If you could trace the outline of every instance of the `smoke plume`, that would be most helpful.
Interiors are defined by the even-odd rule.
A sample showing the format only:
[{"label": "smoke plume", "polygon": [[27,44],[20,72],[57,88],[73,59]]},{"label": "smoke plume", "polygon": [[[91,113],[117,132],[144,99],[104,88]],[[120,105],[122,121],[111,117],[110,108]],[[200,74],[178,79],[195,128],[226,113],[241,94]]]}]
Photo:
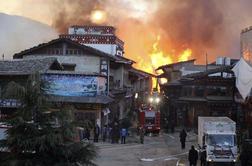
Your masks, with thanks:
[{"label": "smoke plume", "polygon": [[52,26],[56,28],[58,32],[62,33],[66,32],[67,28],[72,25],[88,25],[92,24],[90,20],[90,13],[96,8],[98,4],[98,0],[73,0],[75,1],[69,0],[63,0],[65,1],[59,0],[54,1],[49,2],[48,0],[48,3],[50,3],[50,7],[52,11],[53,15]]},{"label": "smoke plume", "polygon": [[249,8],[252,4],[252,0],[221,0],[163,0],[73,0],[38,0],[34,4],[32,0],[19,0],[16,5],[18,9],[23,15],[43,22],[49,24],[60,33],[66,33],[69,26],[74,25],[87,25],[94,24],[90,19],[91,12],[95,10],[104,10],[107,14],[107,19],[102,25],[111,25],[117,27],[117,34],[125,43],[125,50],[126,56],[137,61],[150,61],[150,57],[146,56],[151,52],[153,43],[155,43],[158,35],[160,36],[159,48],[164,51],[165,55],[172,55],[173,59],[177,60],[179,55],[184,49],[188,48],[192,49],[193,58],[196,58],[198,63],[205,63],[205,54],[207,53],[210,61],[214,60],[216,56],[227,56],[239,58],[239,37],[241,29],[251,25],[252,21],[252,15]]},{"label": "smoke plume", "polygon": [[[236,29],[236,34],[228,41],[224,38],[230,38],[229,34],[234,32],[232,28],[231,31],[228,23],[229,17],[227,14],[228,10],[233,6],[229,4],[238,4],[234,0],[222,2],[215,0],[208,1],[200,0],[188,0],[184,1],[178,0],[152,0],[148,1],[140,0],[133,1],[129,0],[116,1],[112,0],[106,0],[102,1],[94,0],[77,0],[75,1],[67,0],[62,3],[62,1],[55,1],[50,5],[53,7],[54,13],[53,25],[60,33],[65,32],[69,26],[77,24],[80,25],[92,24],[90,21],[90,11],[97,9],[107,10],[108,18],[105,24],[114,26],[118,29],[117,33],[125,42],[126,56],[137,61],[139,59],[144,58],[148,61],[146,54],[152,49],[152,45],[155,41],[157,35],[161,35],[160,48],[170,55],[174,55],[174,60],[185,49],[190,47],[193,51],[193,58],[197,59],[199,63],[204,63],[206,53],[211,60],[215,60],[215,56],[225,55],[224,56],[234,56],[239,52],[233,52],[234,48],[230,48],[234,41],[238,39],[240,29]],[[225,6],[226,10],[223,10]]]}]

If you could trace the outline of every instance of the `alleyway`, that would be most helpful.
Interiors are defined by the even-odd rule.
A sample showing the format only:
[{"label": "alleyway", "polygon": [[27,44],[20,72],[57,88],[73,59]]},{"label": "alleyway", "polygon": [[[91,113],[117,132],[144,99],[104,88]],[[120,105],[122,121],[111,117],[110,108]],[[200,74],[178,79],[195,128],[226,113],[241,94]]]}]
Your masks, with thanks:
[{"label": "alleyway", "polygon": [[191,145],[197,145],[196,139],[196,135],[192,133],[188,133],[187,141],[185,150],[181,150],[180,146],[179,137],[179,133],[172,134],[161,134],[155,137],[145,136],[145,144],[134,143],[130,143],[123,145],[119,144],[101,143],[101,142],[96,145],[99,147],[99,156],[96,162],[99,166],[158,166],[170,166],[187,165],[187,154],[189,149]]}]

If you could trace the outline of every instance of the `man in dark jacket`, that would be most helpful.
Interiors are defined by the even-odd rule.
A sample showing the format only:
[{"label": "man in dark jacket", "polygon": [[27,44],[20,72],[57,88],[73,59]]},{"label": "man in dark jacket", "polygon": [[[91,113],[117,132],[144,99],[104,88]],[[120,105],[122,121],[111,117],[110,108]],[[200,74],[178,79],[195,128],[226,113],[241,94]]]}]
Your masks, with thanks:
[{"label": "man in dark jacket", "polygon": [[143,127],[141,127],[139,132],[140,138],[140,143],[143,144],[144,144],[144,136],[145,132]]},{"label": "man in dark jacket", "polygon": [[249,153],[248,155],[249,152],[245,149],[243,149],[240,155],[241,166],[249,166],[248,163],[249,157]]},{"label": "man in dark jacket", "polygon": [[200,156],[201,166],[206,166],[206,149],[205,148],[201,150]]},{"label": "man in dark jacket", "polygon": [[196,166],[197,164],[198,157],[198,153],[195,149],[194,146],[191,146],[191,150],[190,148],[188,159],[190,164],[188,165],[192,166]]},{"label": "man in dark jacket", "polygon": [[187,135],[185,129],[184,129],[180,132],[180,136],[181,148],[184,149],[185,149],[185,143]]},{"label": "man in dark jacket", "polygon": [[100,132],[100,128],[97,124],[94,128],[94,142],[98,142]]}]

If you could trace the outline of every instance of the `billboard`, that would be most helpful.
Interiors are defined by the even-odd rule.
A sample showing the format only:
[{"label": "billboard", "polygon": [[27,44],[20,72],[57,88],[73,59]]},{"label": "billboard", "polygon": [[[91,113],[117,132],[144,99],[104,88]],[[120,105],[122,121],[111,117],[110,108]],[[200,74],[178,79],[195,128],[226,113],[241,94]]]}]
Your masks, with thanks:
[{"label": "billboard", "polygon": [[63,96],[80,96],[93,97],[97,95],[104,95],[106,91],[106,78],[97,76],[93,76],[75,75],[54,74],[47,74],[42,76],[42,81],[43,79],[46,83],[46,87],[44,89],[47,94]]}]

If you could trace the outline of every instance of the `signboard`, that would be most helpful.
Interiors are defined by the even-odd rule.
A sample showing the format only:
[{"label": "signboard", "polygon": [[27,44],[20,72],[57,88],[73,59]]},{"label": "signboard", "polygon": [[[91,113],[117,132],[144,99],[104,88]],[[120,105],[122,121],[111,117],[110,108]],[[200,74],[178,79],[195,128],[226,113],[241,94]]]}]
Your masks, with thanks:
[{"label": "signboard", "polygon": [[106,78],[102,77],[94,76],[72,75],[54,74],[53,74],[45,74],[47,75],[43,75],[42,79],[48,84],[44,90],[45,90],[47,94],[63,96],[80,96],[93,97],[97,95],[104,95],[106,90]]},{"label": "signboard", "polygon": [[101,59],[100,66],[100,74],[105,75],[103,76],[108,76],[108,61],[105,59]]},{"label": "signboard", "polygon": [[6,108],[14,107],[15,108],[21,106],[21,102],[17,100],[13,99],[0,99],[0,107],[8,107]]}]

